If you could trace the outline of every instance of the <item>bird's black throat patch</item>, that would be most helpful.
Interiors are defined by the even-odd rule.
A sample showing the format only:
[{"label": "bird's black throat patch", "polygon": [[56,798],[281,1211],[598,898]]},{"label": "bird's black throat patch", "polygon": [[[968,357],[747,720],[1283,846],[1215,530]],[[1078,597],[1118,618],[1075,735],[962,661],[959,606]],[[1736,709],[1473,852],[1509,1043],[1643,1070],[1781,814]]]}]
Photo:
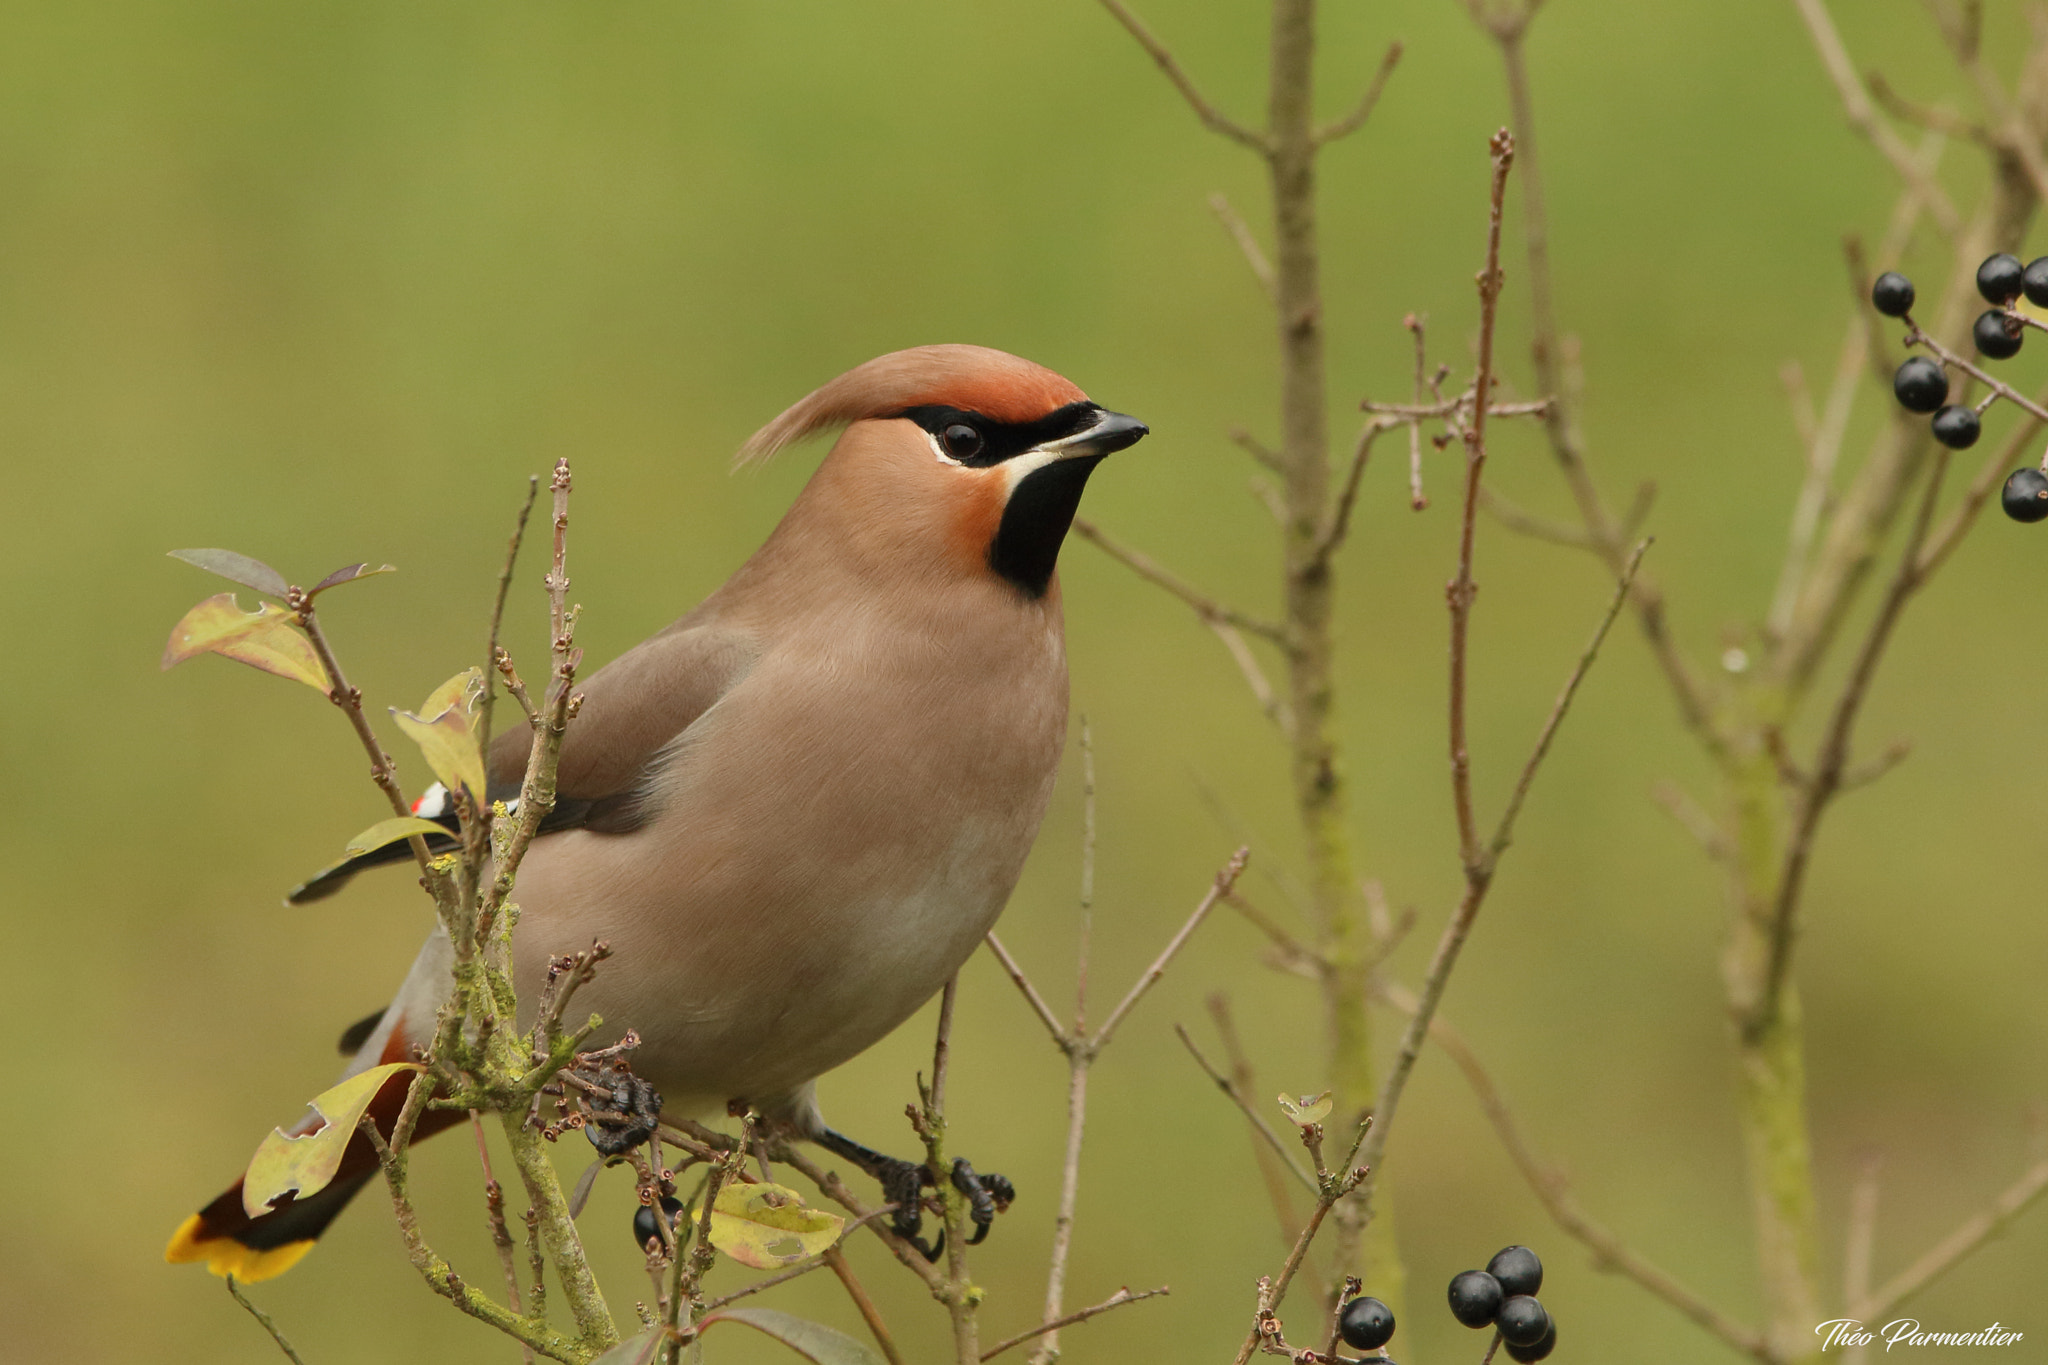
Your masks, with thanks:
[{"label": "bird's black throat patch", "polygon": [[1009,498],[987,556],[992,570],[1035,600],[1047,592],[1061,546],[1076,513],[1087,480],[1104,455],[1067,457],[1033,471],[1019,482]]}]

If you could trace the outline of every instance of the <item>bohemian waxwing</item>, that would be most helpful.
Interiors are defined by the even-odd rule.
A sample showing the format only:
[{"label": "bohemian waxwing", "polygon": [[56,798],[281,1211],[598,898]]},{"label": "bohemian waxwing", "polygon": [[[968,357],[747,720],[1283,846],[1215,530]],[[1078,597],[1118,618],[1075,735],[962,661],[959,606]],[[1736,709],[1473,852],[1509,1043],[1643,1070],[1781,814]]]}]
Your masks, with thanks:
[{"label": "bohemian waxwing", "polygon": [[[1102,458],[1143,438],[1145,425],[1097,406],[1063,377],[999,350],[942,344],[883,355],[835,379],[759,430],[740,455],[755,461],[820,430],[846,428],[768,541],[696,609],[589,677],[561,754],[558,804],[519,872],[516,977],[523,999],[533,1000],[550,959],[607,940],[614,954],[576,1001],[642,1038],[631,1065],[658,1089],[669,1117],[715,1116],[742,1099],[790,1133],[818,1143],[882,1179],[905,1235],[916,1236],[919,1166],[883,1156],[827,1128],[814,1101],[814,1079],[873,1045],[931,998],[976,948],[1011,894],[1048,802],[1065,733],[1068,688],[1056,557],[1089,475]],[[238,1183],[179,1227],[165,1254],[250,1283],[288,1270],[375,1171],[372,1145],[357,1134],[327,1189],[250,1217]],[[451,988],[451,945],[437,931],[387,1008],[343,1035],[347,1074],[412,1056]],[[488,755],[493,798],[516,793],[530,739],[503,733]],[[291,894],[293,904],[328,896],[361,867],[405,853],[403,844],[331,868]],[[979,1234],[1008,1183],[987,1175],[976,1195]],[[416,804],[420,814],[454,821],[438,785]],[[421,1135],[460,1120],[447,1111],[427,1110]]]}]

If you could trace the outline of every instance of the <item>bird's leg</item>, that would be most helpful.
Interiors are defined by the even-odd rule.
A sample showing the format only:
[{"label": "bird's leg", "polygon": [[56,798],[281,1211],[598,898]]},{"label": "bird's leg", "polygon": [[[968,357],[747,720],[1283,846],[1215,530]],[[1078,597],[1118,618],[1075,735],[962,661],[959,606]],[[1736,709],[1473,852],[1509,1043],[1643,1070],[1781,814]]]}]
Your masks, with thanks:
[{"label": "bird's leg", "polygon": [[[898,1206],[892,1218],[892,1231],[918,1249],[930,1261],[936,1261],[944,1246],[943,1228],[929,1246],[921,1238],[923,1189],[933,1182],[925,1165],[881,1154],[828,1127],[813,1139],[821,1146],[860,1167],[880,1182],[886,1199]],[[976,1228],[969,1245],[978,1244],[986,1237],[995,1214],[1007,1208],[1016,1195],[1011,1181],[996,1174],[978,1175],[964,1158],[954,1161],[950,1181],[969,1201],[970,1219]]]}]

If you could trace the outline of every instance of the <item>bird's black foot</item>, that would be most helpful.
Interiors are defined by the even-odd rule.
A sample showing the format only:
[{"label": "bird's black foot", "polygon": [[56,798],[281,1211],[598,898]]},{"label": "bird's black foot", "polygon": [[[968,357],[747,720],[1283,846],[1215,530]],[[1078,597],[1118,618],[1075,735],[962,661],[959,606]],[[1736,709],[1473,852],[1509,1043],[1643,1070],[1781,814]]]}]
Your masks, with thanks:
[{"label": "bird's black foot", "polygon": [[[915,1247],[929,1261],[936,1261],[946,1244],[943,1227],[929,1246],[921,1237],[924,1190],[933,1183],[930,1172],[924,1164],[887,1156],[828,1128],[815,1140],[828,1150],[855,1164],[879,1181],[886,1199],[897,1206],[890,1222],[895,1234]],[[951,1183],[969,1202],[969,1217],[975,1230],[968,1244],[977,1245],[986,1238],[996,1214],[1006,1209],[1015,1198],[1014,1184],[1000,1174],[977,1174],[963,1157],[952,1164]]]}]

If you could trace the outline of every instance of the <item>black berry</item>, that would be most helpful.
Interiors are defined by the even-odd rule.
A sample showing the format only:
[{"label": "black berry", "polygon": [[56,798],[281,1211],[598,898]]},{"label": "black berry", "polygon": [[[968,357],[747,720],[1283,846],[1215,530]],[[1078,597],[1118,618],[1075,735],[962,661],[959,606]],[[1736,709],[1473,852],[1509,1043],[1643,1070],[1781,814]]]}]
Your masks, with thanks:
[{"label": "black berry", "polygon": [[1470,1328],[1491,1326],[1506,1295],[1499,1281],[1486,1271],[1468,1270],[1455,1276],[1449,1286],[1449,1305],[1454,1317],[1462,1324]]},{"label": "black berry", "polygon": [[[642,1205],[634,1212],[633,1229],[636,1246],[644,1250],[648,1242],[658,1240],[661,1234],[654,1210],[650,1206]],[[685,1206],[678,1200],[670,1196],[663,1196],[660,1202],[673,1231],[678,1216]]]},{"label": "black berry", "polygon": [[[1911,281],[1901,273],[1888,271],[1880,275],[1874,282],[1871,295],[1873,304],[1880,313],[1892,317],[1902,317],[1912,308],[1916,295],[1915,288]],[[2048,285],[2048,278],[2044,278],[2044,285]],[[2044,264],[2048,264],[2048,258],[2043,258]]]},{"label": "black berry", "polygon": [[1533,1296],[1517,1295],[1505,1300],[1495,1320],[1502,1337],[1508,1344],[1534,1347],[1551,1328],[1548,1312]]},{"label": "black berry", "polygon": [[1525,1246],[1516,1245],[1501,1249],[1487,1265],[1487,1272],[1497,1279],[1505,1296],[1532,1296],[1540,1290],[1543,1276],[1542,1265],[1535,1253]]},{"label": "black berry", "polygon": [[1340,1318],[1339,1333],[1348,1345],[1358,1350],[1375,1350],[1385,1345],[1395,1332],[1395,1319],[1390,1309],[1377,1298],[1365,1296],[1353,1299],[1345,1305]]},{"label": "black berry", "polygon": [[1523,1365],[1530,1365],[1544,1359],[1553,1352],[1556,1342],[1556,1327],[1553,1319],[1542,1338],[1530,1346],[1520,1346],[1510,1343],[1506,1347],[1507,1353],[1511,1359]]},{"label": "black berry", "polygon": [[2028,300],[2042,306],[2048,306],[2048,257],[2041,257],[2029,263],[2022,276],[2022,289]]},{"label": "black berry", "polygon": [[2033,468],[2023,468],[2011,474],[2003,486],[2001,504],[2007,516],[2016,521],[2027,523],[2038,522],[2048,518],[2048,476]]},{"label": "black berry", "polygon": [[2011,322],[1997,310],[1988,310],[1979,315],[1973,326],[1973,340],[1978,351],[1988,358],[1996,360],[2006,359],[2018,353],[2022,342],[2022,328],[2016,323]]},{"label": "black berry", "polygon": [[1936,412],[1932,422],[1932,432],[1938,441],[1953,449],[1965,449],[1975,444],[1981,433],[1980,419],[1975,411],[1966,406],[1949,405]]},{"label": "black berry", "polygon": [[2023,265],[2014,255],[2000,253],[1987,258],[1980,266],[1976,274],[1976,282],[1979,292],[1987,301],[1997,305],[2005,305],[2018,297],[2022,291]]},{"label": "black berry", "polygon": [[1895,373],[1894,384],[1895,396],[1901,405],[1911,411],[1931,414],[1946,402],[1949,386],[1946,374],[1938,363],[1924,356],[1916,356],[1906,360]]}]

